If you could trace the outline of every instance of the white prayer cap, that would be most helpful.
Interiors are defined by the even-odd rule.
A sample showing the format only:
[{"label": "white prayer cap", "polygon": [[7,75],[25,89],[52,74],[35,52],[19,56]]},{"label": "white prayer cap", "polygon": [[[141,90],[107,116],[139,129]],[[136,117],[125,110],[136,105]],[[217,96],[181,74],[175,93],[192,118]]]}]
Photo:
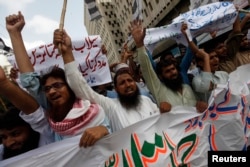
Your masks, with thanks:
[{"label": "white prayer cap", "polygon": [[124,69],[129,69],[129,66],[125,63],[119,63],[121,64],[117,64],[113,69],[113,70],[116,74],[118,70],[122,69],[126,68]]}]

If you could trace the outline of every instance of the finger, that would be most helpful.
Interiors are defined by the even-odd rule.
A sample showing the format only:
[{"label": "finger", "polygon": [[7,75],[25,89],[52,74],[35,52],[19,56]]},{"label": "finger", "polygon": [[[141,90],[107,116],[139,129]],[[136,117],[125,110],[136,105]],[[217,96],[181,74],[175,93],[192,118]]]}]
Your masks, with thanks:
[{"label": "finger", "polygon": [[89,145],[89,146],[93,146],[98,140],[99,139],[92,139]]},{"label": "finger", "polygon": [[84,132],[80,140],[80,144],[79,145],[80,147],[84,146],[88,139],[88,136],[86,132]]},{"label": "finger", "polygon": [[85,143],[84,147],[87,148],[85,147],[91,146],[91,143],[94,142],[94,138],[89,136],[89,137]]},{"label": "finger", "polygon": [[18,18],[23,21],[24,21],[24,17],[20,11],[18,11]]},{"label": "finger", "polygon": [[83,139],[83,134],[82,137],[80,139],[79,146],[82,147],[84,142]]}]

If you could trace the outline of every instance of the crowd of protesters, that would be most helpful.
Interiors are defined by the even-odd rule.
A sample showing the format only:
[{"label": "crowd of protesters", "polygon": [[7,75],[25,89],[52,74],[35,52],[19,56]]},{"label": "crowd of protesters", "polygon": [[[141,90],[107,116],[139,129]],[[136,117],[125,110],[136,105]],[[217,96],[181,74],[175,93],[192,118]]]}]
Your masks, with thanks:
[{"label": "crowd of protesters", "polygon": [[[197,112],[202,113],[207,109],[211,93],[217,85],[227,83],[231,72],[239,66],[250,63],[250,54],[249,43],[244,28],[250,17],[249,13],[242,19],[237,18],[231,31],[222,39],[217,37],[197,47],[196,39],[189,40],[186,31],[189,27],[184,22],[180,30],[186,38],[189,46],[179,62],[170,51],[161,55],[159,62],[152,61],[152,56],[144,45],[145,31],[141,20],[133,20],[129,28],[136,45],[136,52],[130,51],[125,43],[121,57],[121,61],[111,65],[110,69],[114,74],[113,83],[90,87],[78,69],[72,51],[72,44],[70,36],[64,31],[54,30],[53,42],[56,47],[60,46],[64,66],[64,70],[58,67],[54,67],[46,74],[41,76],[35,72],[24,45],[21,32],[25,25],[24,15],[20,12],[6,17],[6,26],[11,40],[16,61],[19,69],[21,84],[25,91],[6,77],[4,71],[0,67],[0,94],[11,102],[13,106],[8,108],[8,111],[0,116],[0,136],[2,143],[0,150],[0,160],[9,158],[41,146],[81,134],[79,146],[84,147],[91,146],[102,137],[122,129],[151,116],[168,112],[175,106],[184,106],[195,107]],[[194,64],[197,71],[193,73],[188,72]]]}]

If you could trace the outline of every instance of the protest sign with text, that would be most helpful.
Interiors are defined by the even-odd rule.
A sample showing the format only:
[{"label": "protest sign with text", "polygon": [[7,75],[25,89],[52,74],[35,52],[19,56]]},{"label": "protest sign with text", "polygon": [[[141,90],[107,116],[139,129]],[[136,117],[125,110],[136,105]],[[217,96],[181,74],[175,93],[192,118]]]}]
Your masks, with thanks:
[{"label": "protest sign with text", "polygon": [[[75,60],[79,63],[78,67],[82,74],[85,78],[90,86],[94,86],[103,84],[111,82],[111,78],[108,61],[106,55],[102,54],[101,44],[101,40],[100,36],[89,36],[79,40],[72,40],[72,49]],[[35,71],[42,74],[46,73],[53,66],[58,66],[62,68],[64,67],[63,61],[61,56],[58,51],[53,44],[45,44],[27,51],[31,62],[34,67]],[[9,62],[15,67],[17,67],[14,55],[8,57]]]},{"label": "protest sign with text", "polygon": [[249,145],[250,129],[250,110],[249,75],[250,65],[240,66],[235,72],[230,74],[229,84],[221,85],[213,92],[210,105],[207,110],[202,113],[196,113],[195,108],[191,107],[175,106],[170,112],[151,117],[105,137],[96,143],[93,147],[85,148],[79,148],[78,144],[80,136],[75,137],[51,144],[10,159],[1,162],[0,166],[8,167],[19,166],[25,167],[34,166],[38,167],[43,166],[53,166],[57,167],[66,166],[117,167],[128,166],[157,167],[161,166],[174,167],[181,166],[200,167],[204,167],[208,165],[208,151],[246,151],[246,147]]}]

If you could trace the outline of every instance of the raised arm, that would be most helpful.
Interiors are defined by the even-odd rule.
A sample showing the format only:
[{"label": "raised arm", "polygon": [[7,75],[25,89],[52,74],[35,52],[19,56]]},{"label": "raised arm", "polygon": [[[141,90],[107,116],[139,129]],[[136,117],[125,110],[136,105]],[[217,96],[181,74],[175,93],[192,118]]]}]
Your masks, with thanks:
[{"label": "raised arm", "polygon": [[61,51],[64,63],[65,64],[69,63],[74,61],[74,58],[72,50],[72,44],[70,36],[67,34],[65,30],[61,31],[58,29],[57,28],[54,32],[54,35],[53,42],[56,47],[61,43]]},{"label": "raised arm", "polygon": [[31,63],[27,52],[24,44],[21,32],[25,24],[24,16],[23,16],[21,12],[18,12],[17,16],[16,14],[10,15],[6,17],[6,28],[9,34],[12,44],[15,57],[20,73],[21,73],[20,78],[21,83],[23,87],[27,89],[30,94],[36,99],[43,108],[47,109],[49,105],[46,98],[44,93],[41,89],[39,81],[39,76],[36,72],[35,74],[33,66]]},{"label": "raised arm", "polygon": [[25,24],[25,22],[24,17],[20,11],[19,11],[17,15],[16,14],[10,15],[7,17],[6,18],[6,28],[9,34],[13,48],[13,49],[17,64],[21,73],[29,72],[33,72],[34,70],[34,69],[29,59],[28,54],[25,47],[22,36],[21,32]]},{"label": "raised arm", "polygon": [[250,19],[250,13],[247,13],[241,21],[240,23],[241,31],[243,29],[246,24]]},{"label": "raised arm", "polygon": [[74,57],[72,51],[72,45],[71,40],[69,36],[66,32],[65,30],[61,31],[60,32],[58,29],[54,31],[54,35],[53,42],[56,47],[60,42],[61,44],[61,51],[64,63],[64,67],[67,81],[70,87],[78,98],[89,100],[92,103],[96,103],[102,106],[103,107],[105,112],[109,112],[110,110],[111,109],[106,109],[110,107],[106,102],[108,101],[112,101],[113,100],[106,97],[95,92],[88,84],[80,72],[77,67],[77,63],[74,61]]},{"label": "raised arm", "polygon": [[183,23],[185,24],[182,24],[181,32],[183,33],[187,41],[189,46],[195,55],[197,57],[203,60],[203,71],[207,72],[211,72],[210,63],[209,56],[210,55],[203,50],[204,49],[199,49],[196,44],[192,41],[190,41],[188,37],[186,32],[187,28],[187,24]]},{"label": "raised arm", "polygon": [[146,47],[145,49],[144,42],[145,34],[145,30],[142,25],[142,22],[139,20],[134,20],[129,28],[133,37],[137,48],[138,60],[141,66],[141,68],[142,74],[148,88],[156,100],[156,101],[159,107],[160,103],[160,102],[165,101],[158,96],[161,89],[160,84],[161,86],[161,82],[154,70],[152,66],[151,62],[147,54]]},{"label": "raised arm", "polygon": [[16,85],[11,82],[8,78],[6,78],[5,74],[1,66],[0,68],[0,93],[5,97],[15,106],[26,114],[29,114],[35,112],[39,107],[39,105],[35,99],[26,92]]}]

